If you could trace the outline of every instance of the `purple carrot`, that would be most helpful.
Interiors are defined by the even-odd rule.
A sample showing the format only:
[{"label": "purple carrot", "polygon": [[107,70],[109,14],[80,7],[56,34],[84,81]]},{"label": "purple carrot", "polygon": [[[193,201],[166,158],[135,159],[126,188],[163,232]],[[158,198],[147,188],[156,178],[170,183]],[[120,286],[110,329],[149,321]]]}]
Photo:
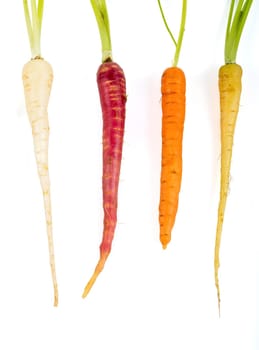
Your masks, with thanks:
[{"label": "purple carrot", "polygon": [[118,191],[119,180],[121,164],[123,141],[124,134],[125,116],[126,92],[126,82],[124,73],[120,66],[112,61],[101,63],[97,73],[97,79],[103,118],[103,174],[102,178],[103,198],[104,221],[104,225],[102,242],[100,246],[100,257],[92,276],[85,288],[82,297],[86,297],[104,266],[111,249],[113,239],[117,221],[117,213]]}]

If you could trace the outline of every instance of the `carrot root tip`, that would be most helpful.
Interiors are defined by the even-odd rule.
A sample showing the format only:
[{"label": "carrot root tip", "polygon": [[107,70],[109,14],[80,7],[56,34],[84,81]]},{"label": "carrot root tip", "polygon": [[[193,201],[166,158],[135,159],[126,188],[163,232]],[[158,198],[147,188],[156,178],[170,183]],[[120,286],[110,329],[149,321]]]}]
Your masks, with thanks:
[{"label": "carrot root tip", "polygon": [[58,296],[57,292],[54,296],[54,307],[57,307],[58,305]]},{"label": "carrot root tip", "polygon": [[108,257],[109,253],[102,254],[97,264],[93,274],[89,281],[84,289],[82,296],[82,298],[85,298],[87,296],[95,282],[97,278],[103,269],[106,261]]},{"label": "carrot root tip", "polygon": [[162,245],[162,248],[165,250],[166,249],[169,242],[170,242],[170,238],[169,240],[167,235],[161,235],[160,233],[160,241]]}]

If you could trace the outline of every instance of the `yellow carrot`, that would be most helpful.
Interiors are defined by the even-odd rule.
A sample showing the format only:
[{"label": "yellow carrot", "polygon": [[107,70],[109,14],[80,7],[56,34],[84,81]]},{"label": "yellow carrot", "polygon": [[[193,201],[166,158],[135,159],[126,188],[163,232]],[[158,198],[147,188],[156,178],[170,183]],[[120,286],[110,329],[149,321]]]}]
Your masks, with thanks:
[{"label": "yellow carrot", "polygon": [[237,51],[243,28],[253,1],[254,0],[238,0],[235,9],[235,0],[231,0],[227,25],[225,43],[225,64],[219,70],[219,78],[220,110],[221,149],[221,169],[220,192],[216,233],[214,257],[214,271],[215,283],[217,291],[219,313],[220,311],[220,292],[218,271],[220,266],[219,255],[222,231],[227,198],[229,187],[229,183],[231,163],[233,143],[236,122],[239,109],[240,98],[242,87],[241,81],[242,73],[242,68],[236,62]]},{"label": "yellow carrot", "polygon": [[32,59],[24,65],[22,75],[27,113],[31,124],[36,162],[41,186],[43,194],[49,251],[49,256],[54,292],[54,306],[58,306],[58,289],[56,276],[52,227],[52,220],[49,173],[48,168],[48,149],[49,133],[48,110],[49,97],[51,90],[53,78],[53,72],[50,64],[41,58],[40,47],[40,37],[44,0],[31,0],[31,13],[29,10],[27,0],[23,0],[25,16],[32,55]]},{"label": "yellow carrot", "polygon": [[215,281],[217,292],[219,306],[220,304],[220,292],[218,275],[219,263],[219,254],[223,222],[229,186],[230,170],[234,135],[236,122],[239,109],[239,105],[242,86],[241,84],[242,70],[240,66],[234,63],[235,64],[227,64],[222,66],[219,71],[219,82],[220,104],[220,112],[221,116],[220,120],[221,138],[221,171],[220,194],[220,198],[218,210],[218,219],[216,232],[215,253],[214,261]]}]

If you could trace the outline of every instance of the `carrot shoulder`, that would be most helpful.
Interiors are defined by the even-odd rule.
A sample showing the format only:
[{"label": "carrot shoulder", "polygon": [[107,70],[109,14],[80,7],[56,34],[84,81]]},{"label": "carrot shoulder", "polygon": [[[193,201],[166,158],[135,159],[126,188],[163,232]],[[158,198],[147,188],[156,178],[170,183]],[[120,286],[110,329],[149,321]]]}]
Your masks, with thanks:
[{"label": "carrot shoulder", "polygon": [[51,198],[50,197],[50,184],[48,166],[48,151],[49,129],[48,114],[47,110],[48,106],[53,77],[52,69],[49,63],[42,59],[34,59],[25,64],[22,74],[22,78],[24,87],[25,99],[27,112],[29,119],[31,125],[34,145],[34,149],[37,167],[43,194],[45,211],[50,262],[54,291],[54,305],[57,306],[58,302],[58,291],[55,268],[54,252],[52,230]]},{"label": "carrot shoulder", "polygon": [[102,178],[103,198],[104,224],[102,242],[100,246],[100,259],[91,278],[85,288],[82,297],[86,297],[98,276],[102,270],[110,252],[117,221],[117,212],[118,190],[122,153],[125,118],[126,90],[126,82],[123,70],[117,63],[111,61],[102,63],[97,72],[97,80],[103,117],[103,174]]},{"label": "carrot shoulder", "polygon": [[224,217],[229,186],[230,171],[233,145],[233,141],[240,100],[242,85],[241,86],[242,71],[241,67],[236,63],[223,65],[219,70],[219,83],[220,105],[220,119],[221,141],[221,170],[220,193],[220,197],[218,209],[218,219],[216,232],[216,236],[214,260],[215,282],[217,290],[218,300],[220,305],[220,293],[218,273],[219,265],[219,255],[223,222],[224,221]]},{"label": "carrot shoulder", "polygon": [[161,85],[162,99],[162,157],[159,212],[160,232],[160,240],[164,249],[171,240],[171,233],[175,220],[178,207],[178,203],[182,174],[182,144],[185,114],[185,96],[186,84],[184,72],[180,68],[174,67],[170,67],[163,72]]}]

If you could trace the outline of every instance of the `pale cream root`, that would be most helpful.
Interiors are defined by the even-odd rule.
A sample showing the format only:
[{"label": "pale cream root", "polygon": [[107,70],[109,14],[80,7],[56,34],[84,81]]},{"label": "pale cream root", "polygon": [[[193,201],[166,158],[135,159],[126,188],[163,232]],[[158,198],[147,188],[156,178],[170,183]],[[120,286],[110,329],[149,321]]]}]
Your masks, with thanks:
[{"label": "pale cream root", "polygon": [[52,215],[51,208],[50,185],[48,166],[48,146],[49,134],[48,111],[47,111],[53,78],[53,72],[49,63],[42,59],[33,59],[24,65],[22,76],[24,87],[26,107],[32,129],[34,148],[38,172],[43,193],[48,240],[50,264],[54,289],[54,306],[58,306],[58,291],[55,266],[54,251],[52,228]]}]

